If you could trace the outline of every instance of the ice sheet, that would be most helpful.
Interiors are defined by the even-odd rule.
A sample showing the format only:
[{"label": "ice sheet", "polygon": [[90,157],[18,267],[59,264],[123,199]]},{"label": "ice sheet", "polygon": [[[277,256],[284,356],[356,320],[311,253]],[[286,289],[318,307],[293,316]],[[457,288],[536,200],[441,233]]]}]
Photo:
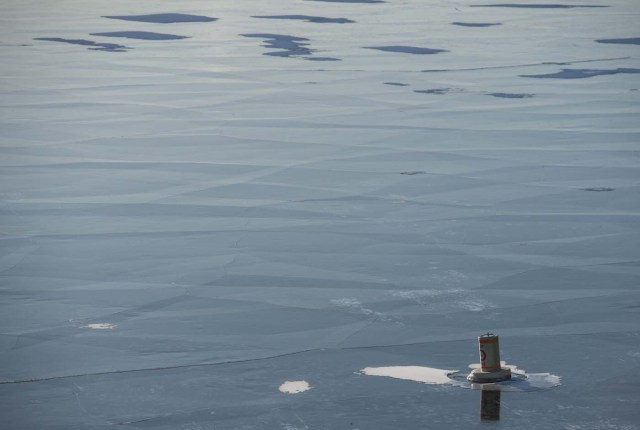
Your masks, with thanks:
[{"label": "ice sheet", "polygon": [[[501,427],[523,429],[632,428],[637,425],[640,279],[640,199],[638,3],[634,0],[541,2],[359,1],[93,1],[28,2],[0,1],[0,359],[0,426],[12,429],[100,429],[117,427],[166,429],[344,429],[483,428],[480,390],[362,375],[359,369],[396,366],[459,370],[477,358],[476,335],[490,330],[501,335],[502,358],[528,370],[562,376],[562,385],[529,393],[502,392]],[[312,389],[293,396],[278,390],[285,381],[306,381]],[[447,50],[436,55],[419,55],[419,48]]]}]

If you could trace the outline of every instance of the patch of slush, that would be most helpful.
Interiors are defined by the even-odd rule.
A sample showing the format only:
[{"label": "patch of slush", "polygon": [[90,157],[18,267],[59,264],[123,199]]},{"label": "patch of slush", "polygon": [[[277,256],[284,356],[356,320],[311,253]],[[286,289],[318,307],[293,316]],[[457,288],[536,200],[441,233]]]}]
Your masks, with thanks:
[{"label": "patch of slush", "polygon": [[616,69],[563,69],[559,72],[547,74],[529,75],[520,75],[520,77],[541,78],[570,79],[581,79],[599,76],[622,74],[640,74],[640,69],[632,68],[618,68]]},{"label": "patch of slush", "polygon": [[151,23],[159,23],[163,24],[172,23],[199,22],[210,22],[218,20],[215,18],[206,16],[175,13],[157,13],[159,14],[135,15],[113,16],[103,16],[104,18]]},{"label": "patch of slush", "polygon": [[452,22],[451,24],[453,25],[467,27],[484,27],[499,26],[503,24],[499,23],[478,23],[458,22]]},{"label": "patch of slush", "polygon": [[69,39],[54,37],[48,38],[35,38],[33,40],[58,42],[79,45],[85,46],[89,46],[89,49],[94,50],[106,51],[115,52],[126,52],[127,49],[132,49],[123,45],[108,43],[101,43],[83,39]]},{"label": "patch of slush", "polygon": [[418,55],[429,55],[441,53],[448,52],[447,50],[418,47],[408,46],[370,46],[363,48],[369,49],[373,49],[388,52],[400,53],[404,53]]},{"label": "patch of slush", "polygon": [[311,389],[311,387],[307,381],[301,380],[303,381],[286,381],[279,386],[279,391],[283,393],[290,394],[296,394],[301,393],[307,391]]},{"label": "patch of slush", "polygon": [[261,33],[255,34],[242,34],[243,37],[259,38],[266,40],[262,46],[272,49],[280,49],[281,51],[263,53],[263,55],[286,57],[311,55],[313,51],[306,47],[310,43],[306,43],[309,39],[288,35]]},{"label": "patch of slush", "polygon": [[106,330],[113,329],[117,326],[116,325],[109,323],[90,323],[92,324],[87,324],[80,327],[84,328],[96,330]]},{"label": "patch of slush", "polygon": [[169,40],[184,39],[189,37],[177,35],[142,31],[120,31],[118,32],[113,32],[93,33],[90,34],[94,36],[116,37],[145,40]]},{"label": "patch of slush", "polygon": [[[361,374],[371,376],[382,376],[428,384],[451,385],[467,389],[494,391],[527,392],[548,389],[561,385],[561,380],[559,376],[548,373],[541,373],[529,374],[513,365],[508,365],[502,364],[512,370],[512,380],[493,383],[473,383],[466,379],[467,374],[458,371],[419,366],[366,367],[358,372]],[[480,365],[470,365],[472,369],[476,368]]]},{"label": "patch of slush", "polygon": [[603,39],[599,39],[595,41],[599,43],[612,44],[629,44],[640,45],[640,37],[635,37],[637,38],[625,38]]},{"label": "patch of slush", "polygon": [[499,98],[513,98],[518,99],[527,98],[531,98],[535,96],[534,94],[526,93],[488,93],[487,95]]},{"label": "patch of slush", "polygon": [[559,9],[582,8],[603,8],[610,7],[607,5],[578,5],[556,4],[489,4],[485,5],[472,5],[469,7],[485,7],[508,8],[516,8],[539,9]]},{"label": "patch of slush", "polygon": [[276,15],[272,16],[252,16],[253,18],[270,19],[279,19],[300,20],[313,23],[336,23],[340,24],[349,23],[354,23],[355,21],[345,18],[331,18],[315,16],[301,15]]}]

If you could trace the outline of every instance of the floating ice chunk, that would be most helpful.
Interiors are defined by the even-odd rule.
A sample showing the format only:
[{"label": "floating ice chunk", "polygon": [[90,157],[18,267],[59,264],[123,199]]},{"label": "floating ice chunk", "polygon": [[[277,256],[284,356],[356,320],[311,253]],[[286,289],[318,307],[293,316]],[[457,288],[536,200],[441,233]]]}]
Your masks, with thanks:
[{"label": "floating ice chunk", "polygon": [[303,381],[286,381],[279,386],[279,391],[289,394],[296,394],[301,393],[307,391],[311,389],[311,387],[307,381],[301,380]]},{"label": "floating ice chunk", "polygon": [[90,323],[92,324],[87,324],[80,327],[82,328],[86,328],[96,330],[103,330],[112,329],[116,327],[116,325],[108,323]]},{"label": "floating ice chunk", "polygon": [[[529,374],[513,365],[502,364],[512,370],[512,380],[493,383],[474,383],[466,379],[467,373],[453,370],[449,370],[419,366],[405,366],[371,367],[363,368],[359,373],[371,376],[383,376],[429,384],[447,384],[467,389],[495,391],[508,391],[515,392],[534,391],[552,388],[561,384],[561,380],[559,376],[548,373],[539,373]],[[479,364],[469,366],[473,368],[479,366]]]}]

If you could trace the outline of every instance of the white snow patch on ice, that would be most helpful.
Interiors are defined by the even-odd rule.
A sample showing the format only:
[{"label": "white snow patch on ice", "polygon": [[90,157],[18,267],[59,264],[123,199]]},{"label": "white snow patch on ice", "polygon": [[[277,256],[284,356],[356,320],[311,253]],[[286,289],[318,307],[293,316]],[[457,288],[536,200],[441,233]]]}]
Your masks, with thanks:
[{"label": "white snow patch on ice", "polygon": [[298,394],[307,391],[312,388],[307,381],[301,380],[303,381],[286,381],[280,385],[279,390],[281,392],[289,394]]},{"label": "white snow patch on ice", "polygon": [[451,379],[447,376],[450,372],[456,372],[452,370],[446,370],[434,368],[418,366],[390,366],[388,367],[368,367],[361,370],[360,373],[372,376],[383,376],[406,380],[408,380],[430,384],[444,384],[451,383]]},{"label": "white snow patch on ice", "polygon": [[116,327],[116,325],[108,323],[90,323],[92,324],[87,324],[80,327],[82,328],[86,328],[96,330],[103,330],[112,329]]},{"label": "white snow patch on ice", "polygon": [[364,368],[359,373],[371,376],[383,376],[429,384],[447,384],[467,389],[495,391],[534,391],[551,388],[562,384],[559,376],[548,373],[541,373],[529,374],[513,365],[505,365],[512,370],[512,379],[508,381],[481,384],[469,382],[466,378],[467,374],[453,370],[449,370],[419,366],[405,366],[371,367]]}]

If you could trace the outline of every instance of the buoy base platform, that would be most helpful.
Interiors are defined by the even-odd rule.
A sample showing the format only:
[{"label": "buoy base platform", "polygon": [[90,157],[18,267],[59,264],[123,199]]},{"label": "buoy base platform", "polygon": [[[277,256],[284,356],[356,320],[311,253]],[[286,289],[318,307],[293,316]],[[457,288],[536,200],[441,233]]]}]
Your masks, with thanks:
[{"label": "buoy base platform", "polygon": [[501,369],[489,372],[490,371],[483,371],[482,368],[476,368],[467,376],[467,380],[476,383],[491,383],[505,381],[511,379],[511,369],[506,367],[502,367]]}]

